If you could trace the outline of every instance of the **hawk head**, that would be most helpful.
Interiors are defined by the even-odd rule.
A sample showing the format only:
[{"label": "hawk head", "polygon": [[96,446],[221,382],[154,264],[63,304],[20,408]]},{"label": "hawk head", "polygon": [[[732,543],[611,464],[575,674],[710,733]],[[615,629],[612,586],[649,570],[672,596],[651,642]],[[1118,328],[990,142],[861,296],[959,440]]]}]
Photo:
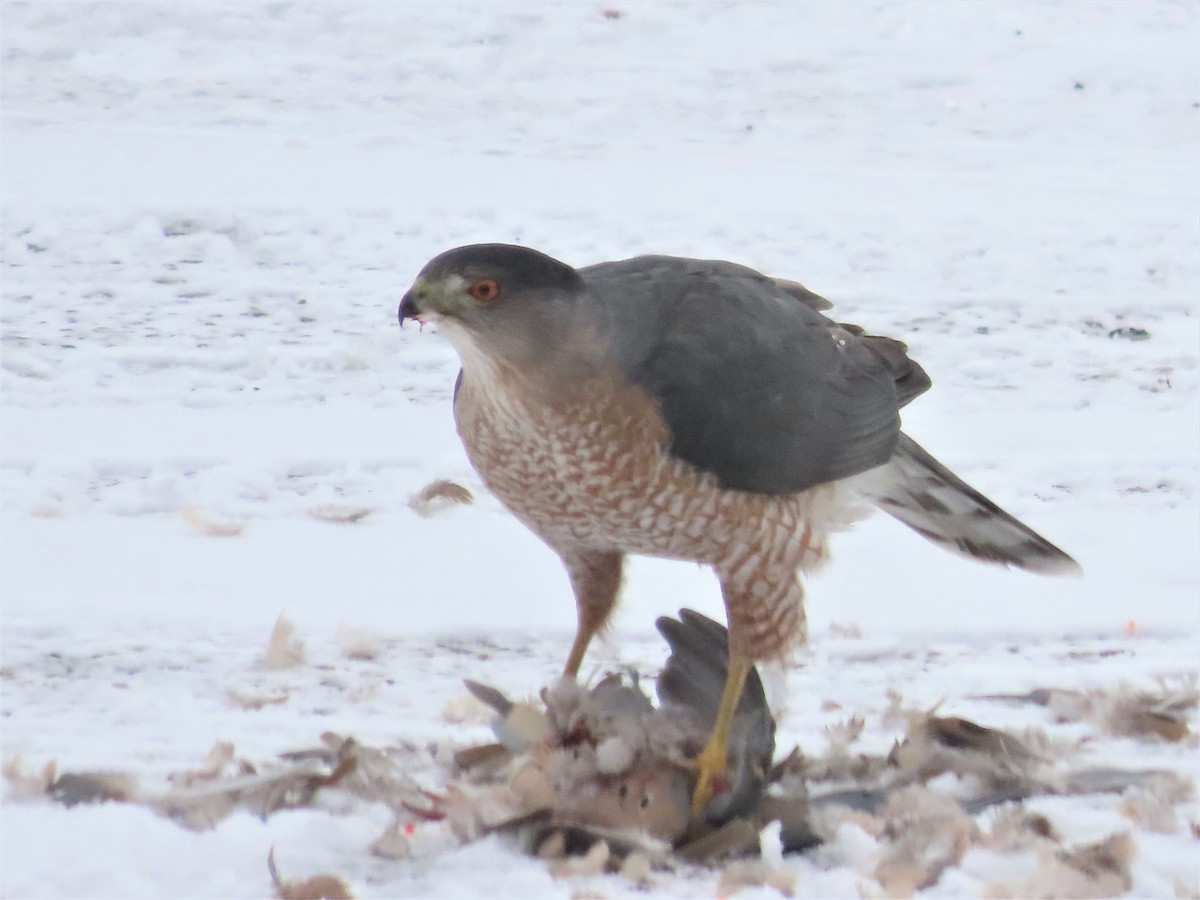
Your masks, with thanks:
[{"label": "hawk head", "polygon": [[401,325],[408,319],[437,323],[467,365],[478,353],[498,362],[521,366],[560,354],[570,335],[577,335],[586,304],[578,302],[586,292],[583,280],[575,269],[544,254],[525,247],[501,244],[477,244],[452,249],[432,259],[420,272],[410,290],[403,297],[398,311]]}]

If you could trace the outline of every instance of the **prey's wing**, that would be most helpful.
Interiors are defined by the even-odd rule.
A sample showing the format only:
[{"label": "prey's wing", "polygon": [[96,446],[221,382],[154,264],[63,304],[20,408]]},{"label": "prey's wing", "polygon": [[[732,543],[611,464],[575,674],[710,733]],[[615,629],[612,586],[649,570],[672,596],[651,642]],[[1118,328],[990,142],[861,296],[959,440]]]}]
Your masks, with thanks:
[{"label": "prey's wing", "polygon": [[725,488],[768,494],[791,493],[862,472],[888,462],[896,446],[900,429],[899,407],[929,385],[923,371],[904,354],[902,344],[863,336],[859,330],[840,326],[757,272],[727,263],[645,257],[583,270],[605,307],[615,310],[608,333],[627,376],[656,399],[671,434],[670,453],[717,478]]}]

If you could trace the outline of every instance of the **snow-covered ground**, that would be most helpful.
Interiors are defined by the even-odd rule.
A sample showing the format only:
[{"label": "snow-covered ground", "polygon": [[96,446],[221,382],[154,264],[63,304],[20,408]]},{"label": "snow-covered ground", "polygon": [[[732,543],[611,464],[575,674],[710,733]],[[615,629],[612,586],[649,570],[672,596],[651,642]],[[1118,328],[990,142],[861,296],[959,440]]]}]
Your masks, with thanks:
[{"label": "snow-covered ground", "polygon": [[[149,785],[199,762],[218,738],[252,759],[311,745],[328,729],[374,744],[481,741],[485,726],[446,721],[465,675],[526,695],[559,671],[575,618],[559,563],[480,488],[454,433],[449,404],[456,358],[435,332],[397,328],[396,304],[426,258],[471,241],[519,241],[578,265],[643,251],[728,258],[801,281],[835,302],[837,316],[907,341],[935,387],[905,412],[906,430],[959,473],[1075,556],[1087,572],[1081,580],[1039,579],[962,562],[880,516],[835,541],[835,563],[809,589],[813,644],[793,670],[780,743],[821,748],[824,727],[854,712],[866,718],[863,746],[885,750],[897,733],[880,718],[893,687],[910,703],[1000,726],[1055,726],[1044,709],[1009,708],[970,697],[1040,687],[1103,689],[1200,671],[1200,8],[1194,3],[14,3],[1,5],[3,255],[0,549],[2,749],[29,767],[130,770]],[[635,889],[617,877],[558,880],[496,840],[405,862],[373,858],[366,848],[391,817],[372,805],[231,818],[210,833],[192,833],[135,806],[63,807],[9,799],[0,811],[0,891],[6,896],[265,895],[268,847],[290,875],[333,870],[362,895],[622,895]],[[625,662],[652,676],[666,656],[652,618],[686,605],[720,616],[715,580],[696,566],[642,560],[633,565],[612,639],[591,656],[597,668]],[[1138,833],[1132,895],[1159,896],[1197,883],[1196,801],[1171,833]],[[790,862],[803,895],[871,894],[869,850],[849,841]],[[1200,773],[1195,740],[1172,744],[1095,736],[1085,751],[1088,763]],[[1071,798],[1038,806],[1076,843],[1131,828],[1112,798]],[[971,896],[1014,867],[980,849],[927,892]],[[280,612],[293,620],[309,651],[299,667],[263,670],[265,640]],[[422,518],[407,498],[435,477],[471,487],[477,503]],[[667,894],[711,895],[715,876],[696,871],[655,877]],[[349,659],[345,628],[374,645],[373,659]],[[231,697],[287,697],[255,711]],[[327,518],[370,510],[353,524]],[[212,537],[203,522],[239,533]]]}]

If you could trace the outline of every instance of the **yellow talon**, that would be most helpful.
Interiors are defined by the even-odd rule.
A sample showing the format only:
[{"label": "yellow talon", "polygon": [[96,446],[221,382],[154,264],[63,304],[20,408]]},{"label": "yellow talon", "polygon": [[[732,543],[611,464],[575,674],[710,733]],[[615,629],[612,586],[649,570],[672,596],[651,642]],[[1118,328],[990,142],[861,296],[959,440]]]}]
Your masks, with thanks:
[{"label": "yellow talon", "polygon": [[692,799],[692,813],[694,817],[703,811],[715,794],[718,783],[726,781],[728,772],[728,764],[724,747],[715,745],[710,741],[692,763],[697,775],[697,780]]},{"label": "yellow talon", "polygon": [[726,681],[721,700],[709,739],[692,764],[697,773],[697,780],[692,797],[692,812],[695,817],[703,811],[716,792],[717,785],[728,781],[728,763],[726,749],[734,715],[741,697],[747,676],[752,666],[750,661],[731,657],[729,664]]}]

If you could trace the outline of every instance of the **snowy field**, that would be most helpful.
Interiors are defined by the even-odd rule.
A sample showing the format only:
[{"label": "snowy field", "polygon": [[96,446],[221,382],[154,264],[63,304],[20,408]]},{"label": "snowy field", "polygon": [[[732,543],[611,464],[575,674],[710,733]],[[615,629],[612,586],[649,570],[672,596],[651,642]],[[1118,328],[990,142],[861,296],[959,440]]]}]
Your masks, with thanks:
[{"label": "snowy field", "polygon": [[[646,252],[729,258],[803,283],[834,301],[836,317],[906,341],[935,386],[905,412],[905,429],[954,470],[1080,560],[1086,576],[1068,581],[993,570],[942,553],[883,515],[834,541],[834,564],[809,587],[813,642],[789,672],[779,743],[819,754],[833,725],[861,715],[863,752],[885,752],[900,732],[885,713],[896,690],[907,706],[1080,741],[1079,763],[1200,775],[1197,741],[1114,736],[976,695],[1047,687],[1103,691],[1196,679],[1200,668],[1200,8],[1194,2],[1038,3],[13,3],[1,5],[3,253],[0,741],[10,770],[124,770],[154,791],[226,740],[251,761],[314,745],[330,730],[375,746],[459,746],[488,739],[484,716],[456,722],[466,676],[527,696],[561,670],[575,617],[558,561],[484,492],[460,448],[449,411],[456,357],[434,330],[397,327],[396,304],[423,263],[440,250],[475,241],[523,242],[577,265]],[[286,877],[336,873],[360,896],[646,896],[622,876],[557,877],[498,838],[390,860],[367,849],[393,817],[383,805],[342,799],[260,820],[243,812],[196,833],[134,805],[60,806],[9,789],[0,816],[0,892],[5,896],[265,896],[269,848]],[[1132,820],[1119,796],[1032,799],[1070,845],[1133,833],[1130,896],[1198,892],[1200,803],[1187,799],[1154,829]],[[631,666],[651,678],[666,656],[652,619],[685,605],[722,616],[715,579],[693,565],[639,560],[630,571],[615,630],[584,667]],[[786,860],[801,896],[878,896],[873,837],[850,827],[815,853]],[[973,848],[925,893],[975,897],[1034,869],[1034,855]],[[421,517],[408,498],[436,477],[468,486],[477,502]],[[652,875],[651,894],[713,896],[715,873],[688,869]],[[306,645],[292,667],[264,667],[267,636],[284,613]]]}]

